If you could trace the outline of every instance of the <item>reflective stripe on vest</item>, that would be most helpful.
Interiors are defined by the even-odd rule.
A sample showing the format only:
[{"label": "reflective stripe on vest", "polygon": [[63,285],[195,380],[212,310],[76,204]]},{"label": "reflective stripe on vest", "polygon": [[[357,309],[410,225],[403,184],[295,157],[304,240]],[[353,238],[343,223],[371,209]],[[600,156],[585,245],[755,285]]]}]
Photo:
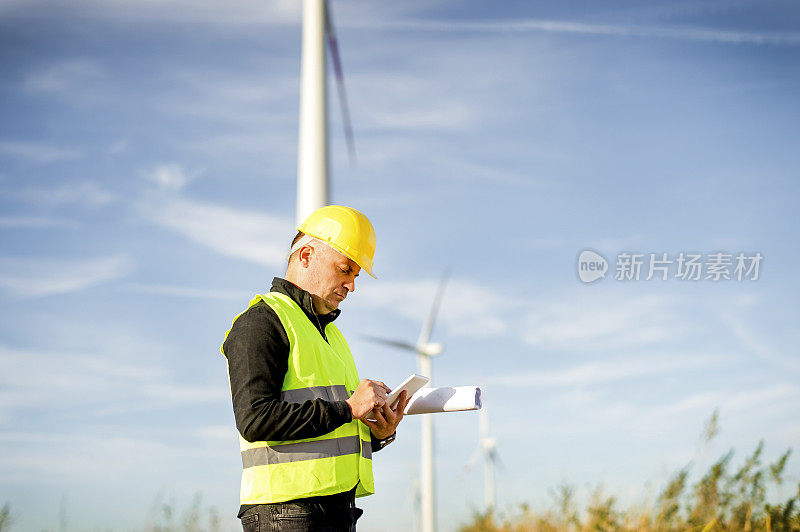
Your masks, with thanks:
[{"label": "reflective stripe on vest", "polygon": [[[370,428],[356,419],[326,434],[313,438],[289,441],[262,441],[250,442],[239,436],[243,468],[240,500],[242,504],[258,504],[282,502],[298,498],[333,494],[351,490],[355,485],[357,498],[374,493]],[[285,330],[289,343],[288,365],[280,396],[283,401],[300,404],[310,400],[342,401],[347,399],[360,382],[352,355],[346,342],[336,326],[330,322],[325,328],[326,341],[301,308],[288,295],[272,292],[265,295],[257,295],[250,303],[249,308],[263,301],[274,310]]]},{"label": "reflective stripe on vest", "polygon": [[329,401],[334,401],[347,400],[351,394],[344,385],[335,385],[331,386],[318,386],[289,390],[285,390],[281,392],[281,400],[294,403],[302,403],[308,400],[312,400],[320,398]]},{"label": "reflective stripe on vest", "polygon": [[359,436],[344,437],[328,439],[251,448],[242,452],[242,460],[244,468],[317,459],[360,453],[362,457],[369,459],[372,457],[371,442],[364,442],[362,446],[359,441]]}]

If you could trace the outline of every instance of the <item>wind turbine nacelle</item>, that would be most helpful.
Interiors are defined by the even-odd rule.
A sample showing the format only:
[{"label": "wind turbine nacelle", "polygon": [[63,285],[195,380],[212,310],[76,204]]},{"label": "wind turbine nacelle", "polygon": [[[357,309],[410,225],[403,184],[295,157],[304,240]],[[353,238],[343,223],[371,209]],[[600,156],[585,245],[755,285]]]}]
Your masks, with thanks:
[{"label": "wind turbine nacelle", "polygon": [[444,350],[444,345],[441,343],[427,343],[419,348],[419,352],[425,355],[430,357],[438,355]]}]

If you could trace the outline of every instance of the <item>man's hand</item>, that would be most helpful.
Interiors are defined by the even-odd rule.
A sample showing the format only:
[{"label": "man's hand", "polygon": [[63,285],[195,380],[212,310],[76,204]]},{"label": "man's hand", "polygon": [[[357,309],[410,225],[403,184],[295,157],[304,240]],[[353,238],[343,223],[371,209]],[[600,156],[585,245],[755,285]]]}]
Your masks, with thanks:
[{"label": "man's hand", "polygon": [[[383,382],[363,379],[351,397],[346,401],[350,407],[354,419],[358,419],[370,428],[373,435],[379,439],[385,439],[394,433],[398,424],[402,420],[404,411],[408,402],[407,392],[403,391],[400,395],[395,409],[391,409],[386,403],[387,394],[391,391]],[[375,420],[367,419],[368,417]]]},{"label": "man's hand", "polygon": [[382,440],[394,434],[399,423],[403,418],[405,409],[408,402],[407,392],[403,391],[400,395],[395,409],[391,409],[388,404],[384,403],[381,407],[375,407],[371,413],[371,417],[376,421],[372,421],[362,418],[362,422],[368,426],[375,437]]},{"label": "man's hand", "polygon": [[350,407],[353,419],[365,420],[366,416],[372,412],[373,408],[379,408],[384,406],[387,395],[391,390],[382,382],[367,379],[363,379],[352,395],[346,401]]}]

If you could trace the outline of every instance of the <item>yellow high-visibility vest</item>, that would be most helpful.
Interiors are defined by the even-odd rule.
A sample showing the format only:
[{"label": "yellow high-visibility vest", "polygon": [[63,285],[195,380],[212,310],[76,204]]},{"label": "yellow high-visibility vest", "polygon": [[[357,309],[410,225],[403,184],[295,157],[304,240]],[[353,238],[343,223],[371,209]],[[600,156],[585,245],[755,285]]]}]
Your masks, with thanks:
[{"label": "yellow high-visibility vest", "polygon": [[[370,429],[355,419],[320,437],[286,441],[263,441],[249,442],[239,435],[243,466],[240,498],[242,504],[257,504],[282,502],[298,498],[336,494],[356,488],[356,497],[374,494]],[[248,309],[262,300],[275,311],[285,329],[290,345],[288,369],[282,385],[281,400],[296,403],[321,398],[331,401],[346,400],[357,387],[360,381],[349,346],[336,326],[330,323],[325,327],[326,342],[301,308],[287,295],[277,292],[257,296],[251,300]]]}]

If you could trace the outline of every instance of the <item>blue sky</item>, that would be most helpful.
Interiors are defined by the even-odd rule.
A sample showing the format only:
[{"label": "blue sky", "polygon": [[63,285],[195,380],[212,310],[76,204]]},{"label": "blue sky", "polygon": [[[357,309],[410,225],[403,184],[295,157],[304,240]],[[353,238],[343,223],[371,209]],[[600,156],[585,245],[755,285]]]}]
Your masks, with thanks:
[{"label": "blue sky", "polygon": [[[797,249],[800,116],[800,10],[795,2],[419,2],[335,1],[334,8],[356,138],[358,166],[349,166],[334,96],[331,109],[333,202],[356,206],[372,219],[378,235],[377,280],[361,280],[338,322],[351,344],[362,376],[397,383],[416,369],[412,357],[364,341],[362,333],[414,341],[443,270],[453,268],[434,338],[448,347],[434,363],[434,381],[441,385],[482,384],[505,469],[498,472],[498,499],[505,509],[524,501],[544,509],[550,487],[573,482],[585,498],[598,485],[632,503],[654,497],[671,473],[693,461],[696,472],[730,447],[741,457],[765,439],[768,460],[800,442]],[[299,1],[226,2],[167,0],[159,2],[10,0],[0,5],[0,295],[0,502],[10,501],[20,530],[57,528],[62,504],[71,529],[142,529],[158,495],[184,509],[198,491],[234,531],[240,466],[224,361],[217,348],[232,319],[282,269],[294,217],[300,42]],[[459,413],[436,417],[439,522],[448,531],[482,505],[482,474],[460,472],[477,444],[477,414]],[[622,253],[762,253],[758,281],[615,281],[614,258]],[[377,495],[364,500],[363,530],[410,530],[410,487],[418,465],[419,418],[403,421],[397,442],[376,456]],[[590,247],[612,262],[607,278],[587,286],[577,278],[577,255]],[[706,449],[699,432],[716,407],[723,431]],[[793,457],[788,476],[797,482],[800,467]]]}]

